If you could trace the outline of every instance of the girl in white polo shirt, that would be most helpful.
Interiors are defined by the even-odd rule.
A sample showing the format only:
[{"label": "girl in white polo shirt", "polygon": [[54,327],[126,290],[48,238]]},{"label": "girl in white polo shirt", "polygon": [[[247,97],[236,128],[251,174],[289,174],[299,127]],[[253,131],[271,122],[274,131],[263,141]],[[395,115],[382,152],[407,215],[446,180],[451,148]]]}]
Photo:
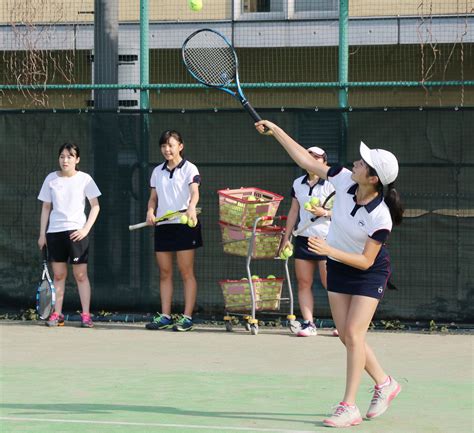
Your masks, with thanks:
[{"label": "girl in white polo shirt", "polygon": [[[162,132],[159,143],[165,161],[154,169],[150,181],[150,195],[146,220],[151,225],[155,225],[154,219],[156,215],[160,216],[169,211],[187,209],[186,214],[189,224],[180,224],[177,220],[164,221],[157,224],[155,228],[155,252],[160,278],[160,293],[162,312],[153,318],[152,322],[146,325],[146,329],[155,330],[171,328],[176,331],[188,331],[193,329],[193,322],[192,317],[197,295],[197,284],[194,272],[194,265],[195,249],[202,246],[201,226],[196,214],[196,209],[199,199],[199,186],[202,181],[197,167],[183,157],[184,144],[180,133],[173,130]],[[183,316],[174,324],[171,315],[171,308],[173,292],[173,256],[175,252],[179,270],[183,281],[185,306]]]},{"label": "girl in white polo shirt", "polygon": [[[296,335],[300,337],[305,337],[318,335],[313,315],[314,301],[312,290],[314,272],[318,269],[321,282],[326,289],[326,257],[308,250],[308,240],[310,236],[317,236],[325,239],[329,229],[331,214],[331,210],[326,210],[320,206],[334,193],[334,187],[330,183],[309,171],[304,175],[299,177],[293,182],[291,194],[292,200],[287,220],[285,233],[282,243],[282,250],[289,245],[289,239],[298,220],[298,227],[304,227],[310,222],[312,218],[316,218],[315,222],[294,238],[294,245],[295,271],[298,284],[298,298],[303,320],[302,326]],[[307,149],[310,155],[323,164],[327,165],[327,156],[325,151],[316,145]],[[318,199],[320,205],[307,210],[304,205],[314,197]]]},{"label": "girl in white polo shirt", "polygon": [[[68,262],[73,265],[73,274],[77,284],[82,307],[81,319],[83,327],[93,328],[90,311],[91,288],[87,271],[89,240],[88,235],[100,211],[98,198],[101,194],[97,186],[91,176],[77,169],[80,159],[80,151],[77,145],[70,143],[64,143],[59,150],[59,161],[60,171],[56,171],[49,174],[43,183],[38,199],[43,201],[40,224],[40,235],[38,241],[39,248],[48,247],[48,257],[52,265],[56,295],[55,311],[51,315],[46,322],[46,326],[64,326],[64,318],[62,311]],[[85,201],[87,197],[91,208],[87,218],[85,214]]]},{"label": "girl in white polo shirt", "polygon": [[347,368],[346,387],[344,397],[331,416],[323,421],[324,425],[331,427],[347,427],[361,423],[362,419],[355,401],[364,367],[375,383],[374,394],[366,416],[369,420],[383,414],[402,388],[392,377],[386,374],[366,341],[366,333],[380,300],[383,296],[391,272],[389,255],[385,245],[393,224],[397,225],[401,223],[403,211],[398,193],[393,186],[398,173],[398,161],[392,153],[381,149],[370,149],[362,142],[360,146],[361,159],[354,162],[352,171],[339,167],[327,167],[309,156],[308,152],[276,125],[267,121],[256,122],[257,130],[261,133],[272,135],[276,138],[298,165],[330,181],[336,189],[336,196],[327,240],[310,237],[309,246],[315,253],[328,256],[328,293],[332,315],[347,352]]}]

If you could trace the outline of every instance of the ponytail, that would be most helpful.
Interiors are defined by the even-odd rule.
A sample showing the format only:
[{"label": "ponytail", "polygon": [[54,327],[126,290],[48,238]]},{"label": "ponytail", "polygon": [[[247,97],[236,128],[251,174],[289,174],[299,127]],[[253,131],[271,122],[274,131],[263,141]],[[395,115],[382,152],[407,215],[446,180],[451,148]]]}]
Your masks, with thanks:
[{"label": "ponytail", "polygon": [[394,181],[387,186],[387,190],[385,195],[384,200],[389,209],[393,224],[396,225],[400,225],[402,221],[404,211],[398,191],[395,188]]}]

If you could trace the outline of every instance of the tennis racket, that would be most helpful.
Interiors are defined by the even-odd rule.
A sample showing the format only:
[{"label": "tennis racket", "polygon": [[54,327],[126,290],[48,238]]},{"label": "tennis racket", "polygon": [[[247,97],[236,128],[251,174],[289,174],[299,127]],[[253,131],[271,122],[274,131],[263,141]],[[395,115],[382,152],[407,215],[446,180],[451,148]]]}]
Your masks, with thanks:
[{"label": "tennis racket", "polygon": [[[292,234],[294,237],[298,236],[315,223],[319,217],[315,216],[313,216],[304,226],[294,231],[293,232]],[[334,190],[332,193],[327,196],[324,202],[321,207],[325,209],[329,209],[332,207],[326,207],[335,194]]]},{"label": "tennis racket", "polygon": [[[206,28],[193,32],[184,42],[182,48],[182,57],[185,65],[189,72],[196,80],[209,87],[216,88],[229,94],[239,101],[255,122],[262,120],[260,116],[251,105],[244,95],[240,83],[238,69],[238,60],[236,52],[234,48],[224,35],[214,30]],[[234,80],[237,91],[230,90],[229,86]]]},{"label": "tennis racket", "polygon": [[50,276],[47,263],[47,251],[45,246],[42,250],[43,260],[43,267],[41,280],[37,288],[36,295],[36,309],[41,319],[47,319],[54,310],[54,306],[56,301],[56,293],[53,282]]},{"label": "tennis racket", "polygon": [[[183,210],[173,211],[168,211],[160,217],[155,218],[155,224],[159,222],[172,220],[175,219],[180,218],[185,212],[186,214],[187,209],[181,209]],[[144,222],[133,225],[129,225],[129,230],[131,231],[150,226],[147,222]],[[196,213],[198,216],[201,212],[201,208],[196,208]]]}]

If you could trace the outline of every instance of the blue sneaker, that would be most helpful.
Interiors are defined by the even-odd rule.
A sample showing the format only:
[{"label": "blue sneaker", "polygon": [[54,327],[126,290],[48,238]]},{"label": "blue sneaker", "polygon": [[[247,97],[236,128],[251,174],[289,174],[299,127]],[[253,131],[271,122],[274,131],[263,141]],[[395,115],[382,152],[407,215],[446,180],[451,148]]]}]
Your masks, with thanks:
[{"label": "blue sneaker", "polygon": [[168,329],[172,327],[173,325],[173,321],[172,319],[167,317],[162,314],[157,314],[152,320],[152,322],[145,325],[146,329],[153,330],[157,330]]},{"label": "blue sneaker", "polygon": [[182,332],[189,331],[193,329],[193,323],[192,319],[189,318],[184,316],[181,316],[177,323],[173,326],[173,330]]}]

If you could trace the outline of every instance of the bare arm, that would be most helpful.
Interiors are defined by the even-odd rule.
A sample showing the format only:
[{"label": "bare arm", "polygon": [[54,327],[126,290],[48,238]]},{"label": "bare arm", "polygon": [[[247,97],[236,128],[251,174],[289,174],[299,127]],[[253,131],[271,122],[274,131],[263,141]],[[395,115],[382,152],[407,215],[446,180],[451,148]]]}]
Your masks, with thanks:
[{"label": "bare arm", "polygon": [[291,206],[287,216],[286,228],[282,243],[282,250],[286,246],[288,242],[293,230],[295,226],[299,211],[300,206],[298,200],[294,198],[292,198]]},{"label": "bare arm", "polygon": [[88,199],[91,207],[86,223],[83,228],[74,232],[70,235],[70,239],[74,241],[79,241],[83,239],[88,235],[98,216],[100,209],[98,198]]},{"label": "bare arm", "polygon": [[[283,146],[293,160],[302,168],[315,174],[321,178],[327,179],[328,166],[319,162],[313,158],[305,148],[300,145],[293,139],[282,129],[276,125],[266,120],[255,123],[256,127],[259,132],[265,135],[273,135],[278,142]],[[266,126],[267,130],[264,129]]]},{"label": "bare arm", "polygon": [[51,203],[49,202],[43,202],[42,207],[40,221],[40,232],[38,241],[38,245],[41,250],[46,244],[46,231],[48,223],[51,210]]},{"label": "bare arm", "polygon": [[362,254],[350,253],[337,249],[328,245],[325,240],[311,236],[308,241],[309,250],[321,255],[326,255],[332,257],[345,264],[361,270],[366,270],[372,266],[383,244],[378,241],[368,238],[363,251]]},{"label": "bare arm", "polygon": [[149,225],[154,225],[155,223],[155,211],[157,207],[158,201],[158,197],[155,188],[150,188],[150,194],[147,206],[147,211],[146,220]]},{"label": "bare arm", "polygon": [[195,223],[197,223],[196,208],[198,202],[200,197],[199,192],[199,184],[195,183],[191,183],[189,186],[190,190],[190,201],[188,207],[187,214],[188,218],[192,220]]}]

